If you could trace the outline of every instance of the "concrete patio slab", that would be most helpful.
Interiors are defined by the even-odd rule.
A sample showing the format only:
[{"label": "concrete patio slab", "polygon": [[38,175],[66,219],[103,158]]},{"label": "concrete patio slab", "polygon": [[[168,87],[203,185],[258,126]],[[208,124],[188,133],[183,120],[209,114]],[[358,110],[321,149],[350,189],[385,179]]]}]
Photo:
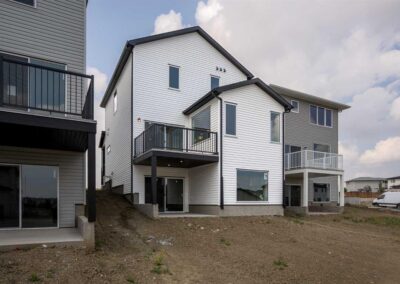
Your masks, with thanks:
[{"label": "concrete patio slab", "polygon": [[46,244],[47,245],[84,245],[84,240],[82,236],[76,228],[61,228],[59,229],[56,228],[52,229],[27,229],[5,230],[0,230],[0,250],[8,250],[17,248],[30,247]]}]

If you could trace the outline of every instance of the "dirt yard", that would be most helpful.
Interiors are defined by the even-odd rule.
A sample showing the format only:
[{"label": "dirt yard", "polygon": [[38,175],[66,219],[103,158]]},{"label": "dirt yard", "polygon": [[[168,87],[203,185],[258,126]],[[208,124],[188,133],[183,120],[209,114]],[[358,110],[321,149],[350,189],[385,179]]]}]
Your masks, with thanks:
[{"label": "dirt yard", "polygon": [[91,254],[76,248],[43,247],[0,253],[0,283],[24,283],[29,282],[56,283],[236,283],[400,283],[400,213],[369,209],[347,208],[343,215],[313,216],[304,218],[296,217],[253,217],[188,219],[186,218],[150,220],[138,213],[121,197],[111,195],[105,192],[98,192],[98,221],[96,227],[96,251]]}]

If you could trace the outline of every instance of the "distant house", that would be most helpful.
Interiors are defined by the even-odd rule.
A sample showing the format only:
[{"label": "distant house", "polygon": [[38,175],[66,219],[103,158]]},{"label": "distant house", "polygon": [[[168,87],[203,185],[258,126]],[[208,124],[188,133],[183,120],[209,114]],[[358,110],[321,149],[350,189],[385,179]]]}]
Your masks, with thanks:
[{"label": "distant house", "polygon": [[[348,192],[354,192],[365,191],[378,192],[380,188],[381,189],[387,189],[388,187],[387,179],[386,178],[374,177],[360,177],[346,181],[346,188]],[[399,180],[399,185],[400,183],[400,178]]]},{"label": "distant house", "polygon": [[387,183],[388,187],[386,188],[391,189],[400,189],[400,176],[395,176],[397,177],[393,177],[387,178]]}]

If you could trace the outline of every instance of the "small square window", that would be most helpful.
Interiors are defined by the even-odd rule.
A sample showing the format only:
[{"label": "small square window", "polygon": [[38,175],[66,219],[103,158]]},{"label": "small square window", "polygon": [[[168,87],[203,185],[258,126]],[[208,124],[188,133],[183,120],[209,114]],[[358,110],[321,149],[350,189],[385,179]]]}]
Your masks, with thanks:
[{"label": "small square window", "polygon": [[219,87],[220,83],[220,78],[216,76],[211,76],[211,90],[215,88]]},{"label": "small square window", "polygon": [[169,87],[175,89],[179,89],[179,67],[170,65],[169,68]]},{"label": "small square window", "polygon": [[291,104],[293,106],[293,110],[292,108],[291,112],[298,113],[299,113],[299,102],[295,100],[293,100],[292,99]]}]

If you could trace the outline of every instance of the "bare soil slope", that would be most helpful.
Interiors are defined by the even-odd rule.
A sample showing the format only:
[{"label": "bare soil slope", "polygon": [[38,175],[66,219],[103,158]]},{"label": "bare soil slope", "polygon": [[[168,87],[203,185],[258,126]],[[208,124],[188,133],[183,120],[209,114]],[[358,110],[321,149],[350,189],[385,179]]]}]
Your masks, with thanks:
[{"label": "bare soil slope", "polygon": [[347,208],[344,215],[315,216],[303,218],[295,217],[246,217],[224,218],[185,218],[150,220],[136,211],[121,197],[98,191],[98,221],[96,225],[96,240],[97,250],[93,253],[86,253],[85,250],[70,248],[39,248],[0,253],[0,282],[11,283],[23,283],[37,280],[46,283],[230,283],[398,283],[400,278],[400,217],[398,213],[367,209]]}]

